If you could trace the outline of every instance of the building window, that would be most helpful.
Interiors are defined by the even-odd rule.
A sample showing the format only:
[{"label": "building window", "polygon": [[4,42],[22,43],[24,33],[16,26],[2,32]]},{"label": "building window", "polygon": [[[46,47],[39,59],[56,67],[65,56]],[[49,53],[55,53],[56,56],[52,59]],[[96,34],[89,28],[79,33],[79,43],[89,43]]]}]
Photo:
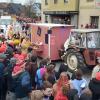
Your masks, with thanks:
[{"label": "building window", "polygon": [[91,23],[91,27],[94,28],[98,28],[98,23],[99,25],[98,21],[99,23],[99,16],[91,16],[90,19]]},{"label": "building window", "polygon": [[45,5],[48,5],[48,0],[45,0]]},{"label": "building window", "polygon": [[68,3],[69,0],[64,0],[64,3]]},{"label": "building window", "polygon": [[95,0],[87,0],[87,2],[93,2]]},{"label": "building window", "polygon": [[57,4],[58,0],[54,0],[54,4]]},{"label": "building window", "polygon": [[45,19],[45,23],[48,23],[48,16],[46,14]]},{"label": "building window", "polygon": [[72,17],[68,16],[66,18],[65,16],[64,22],[65,24],[69,24],[70,26],[71,22],[71,18]]}]

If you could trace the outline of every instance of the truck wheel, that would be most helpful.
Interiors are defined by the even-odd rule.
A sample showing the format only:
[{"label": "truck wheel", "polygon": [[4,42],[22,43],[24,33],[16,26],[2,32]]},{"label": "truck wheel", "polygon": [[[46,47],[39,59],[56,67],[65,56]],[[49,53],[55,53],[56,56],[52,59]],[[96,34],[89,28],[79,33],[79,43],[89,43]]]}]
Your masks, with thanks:
[{"label": "truck wheel", "polygon": [[78,52],[73,49],[72,49],[68,50],[68,51],[66,55],[66,61],[65,61],[68,65],[69,70],[72,72],[78,69],[79,68],[86,67],[83,56]]}]

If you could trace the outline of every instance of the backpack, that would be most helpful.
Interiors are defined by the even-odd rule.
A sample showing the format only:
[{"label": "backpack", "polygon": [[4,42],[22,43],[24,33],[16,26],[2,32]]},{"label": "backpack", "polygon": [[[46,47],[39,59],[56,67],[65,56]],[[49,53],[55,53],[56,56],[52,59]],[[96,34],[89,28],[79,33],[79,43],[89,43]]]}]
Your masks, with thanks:
[{"label": "backpack", "polygon": [[15,78],[15,94],[17,98],[22,98],[26,96],[28,96],[29,92],[30,93],[32,89],[28,76],[29,78],[28,73],[29,72],[24,71],[26,72],[22,72],[19,76],[16,77],[18,78]]},{"label": "backpack", "polygon": [[35,78],[36,86],[37,89],[41,89],[41,88],[43,85],[43,75],[45,74],[46,70],[45,68],[41,68],[37,70]]},{"label": "backpack", "polygon": [[20,74],[16,80],[16,83],[19,84],[21,85],[19,86],[26,88],[24,89],[28,89],[28,85],[29,83],[27,79],[23,81],[22,80],[24,76],[28,75],[28,73],[26,72],[22,72],[24,73]]}]

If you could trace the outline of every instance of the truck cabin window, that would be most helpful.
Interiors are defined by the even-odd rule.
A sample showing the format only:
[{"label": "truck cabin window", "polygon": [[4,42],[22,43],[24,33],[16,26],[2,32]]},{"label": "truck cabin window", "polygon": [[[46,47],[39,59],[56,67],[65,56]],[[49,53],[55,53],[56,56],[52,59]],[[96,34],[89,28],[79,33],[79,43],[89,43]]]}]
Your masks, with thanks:
[{"label": "truck cabin window", "polygon": [[79,47],[82,47],[86,45],[82,44],[85,42],[85,38],[84,34],[78,33],[72,33],[70,39],[70,43]]},{"label": "truck cabin window", "polygon": [[100,32],[95,32],[93,33],[88,33],[87,36],[87,47],[90,48],[100,48]]}]

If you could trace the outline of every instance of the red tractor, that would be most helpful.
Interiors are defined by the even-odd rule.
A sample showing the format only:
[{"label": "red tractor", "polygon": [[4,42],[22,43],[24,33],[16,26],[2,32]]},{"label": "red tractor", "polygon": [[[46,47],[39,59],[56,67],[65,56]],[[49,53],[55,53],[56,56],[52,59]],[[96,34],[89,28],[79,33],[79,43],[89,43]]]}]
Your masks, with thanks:
[{"label": "red tractor", "polygon": [[67,63],[70,70],[70,71],[74,71],[79,68],[89,66],[95,66],[97,62],[96,63],[96,59],[98,55],[99,53],[100,55],[100,30],[98,29],[72,29],[69,37],[66,41],[64,45],[65,49],[65,51],[63,57],[64,61]]}]

